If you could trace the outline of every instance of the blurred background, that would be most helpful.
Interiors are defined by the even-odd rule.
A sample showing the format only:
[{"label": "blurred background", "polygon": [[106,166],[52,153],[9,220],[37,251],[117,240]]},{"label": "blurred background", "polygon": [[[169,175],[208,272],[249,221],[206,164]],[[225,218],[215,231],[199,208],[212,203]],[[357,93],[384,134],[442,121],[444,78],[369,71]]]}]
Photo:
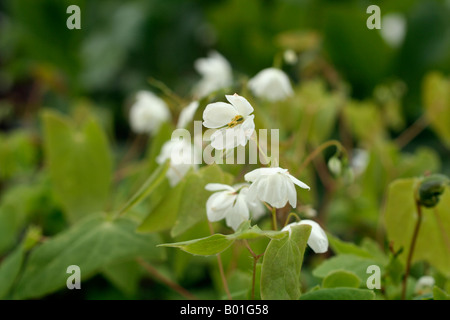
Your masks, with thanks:
[{"label": "blurred background", "polygon": [[[199,78],[193,67],[195,59],[204,56],[213,48],[228,58],[235,71],[252,76],[262,69],[273,65],[275,56],[284,50],[286,46],[295,46],[297,50],[307,50],[308,46],[317,48],[351,88],[351,96],[361,99],[371,96],[376,85],[384,82],[400,80],[407,86],[402,107],[408,123],[420,116],[420,89],[423,77],[428,70],[440,70],[447,73],[450,69],[450,40],[449,1],[431,0],[375,1],[347,0],[343,1],[309,0],[226,0],[220,1],[144,0],[124,1],[6,0],[0,3],[0,127],[5,130],[18,126],[25,119],[31,120],[41,105],[64,110],[75,99],[85,98],[97,106],[111,111],[116,134],[120,137],[128,131],[124,114],[124,100],[137,90],[148,87],[147,78],[152,77],[163,82],[182,96],[189,94],[193,81]],[[379,31],[366,28],[367,7],[376,3],[381,9],[381,15],[397,14],[404,22],[404,34],[395,45],[388,44]],[[66,8],[71,4],[76,4],[81,8],[82,30],[66,29]],[[301,41],[294,37],[303,34]]]},{"label": "blurred background", "polygon": [[[394,140],[416,123],[419,130],[399,148],[415,156],[403,156],[386,142],[382,147],[393,160],[393,167],[411,171],[384,176],[381,156],[376,155],[380,149],[373,148],[369,174],[361,179],[364,185],[361,198],[351,190],[334,193],[328,204],[328,230],[349,240],[359,241],[365,236],[377,237],[382,196],[388,182],[395,178],[421,175],[427,170],[450,174],[450,133],[444,119],[437,131],[417,121],[424,115],[425,87],[433,91],[433,83],[442,84],[448,102],[449,82],[438,75],[425,86],[424,79],[432,71],[444,76],[450,74],[450,0],[404,0],[400,1],[328,0],[97,0],[1,0],[0,5],[0,196],[0,234],[2,230],[2,207],[19,212],[38,211],[34,222],[43,225],[43,235],[53,235],[68,227],[59,204],[52,198],[47,177],[34,179],[38,189],[7,192],[8,188],[29,181],[29,174],[39,171],[44,161],[39,113],[45,108],[72,115],[75,107],[84,106],[97,115],[114,149],[115,160],[122,158],[132,141],[128,114],[133,95],[140,90],[152,90],[159,94],[162,88],[151,88],[149,77],[158,80],[187,102],[191,101],[193,87],[200,77],[194,67],[195,59],[207,56],[212,49],[220,52],[231,64],[235,79],[252,77],[262,69],[273,66],[282,68],[297,87],[317,77],[325,79],[324,87],[314,85],[298,92],[330,96],[327,90],[342,89],[351,103],[345,118],[361,124],[350,133],[359,141],[370,140],[373,120],[370,108],[364,108],[366,102],[373,103],[384,124],[382,135]],[[120,291],[113,291],[104,279],[94,278],[95,286],[84,298],[124,297]],[[74,3],[81,8],[81,30],[68,30],[66,8]],[[365,11],[374,3],[381,8],[382,30],[369,30],[365,24],[370,15]],[[190,277],[180,276],[185,286],[197,286],[205,280],[202,269],[191,269]],[[141,298],[173,298],[169,290],[162,286],[152,293],[142,293]],[[284,60],[286,50],[294,51],[297,60],[292,65]],[[11,243],[0,242],[0,256],[12,248]],[[339,136],[338,129],[333,127],[325,139]],[[314,203],[323,203],[326,186]],[[428,147],[432,151],[416,152],[422,146]],[[358,107],[369,112],[359,114]],[[25,223],[14,221],[22,228]],[[365,212],[357,218],[354,213]],[[23,205],[17,202],[19,198],[24,200]],[[349,201],[351,192],[355,199]]]}]

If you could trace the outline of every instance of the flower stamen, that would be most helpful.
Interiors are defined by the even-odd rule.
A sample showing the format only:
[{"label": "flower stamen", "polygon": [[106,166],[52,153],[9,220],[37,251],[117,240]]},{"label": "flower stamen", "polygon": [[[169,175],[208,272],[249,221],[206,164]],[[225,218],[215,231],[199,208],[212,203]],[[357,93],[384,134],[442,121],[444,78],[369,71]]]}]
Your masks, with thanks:
[{"label": "flower stamen", "polygon": [[232,128],[236,126],[244,121],[244,117],[240,115],[236,115],[232,120],[231,122],[226,125],[230,128]]}]

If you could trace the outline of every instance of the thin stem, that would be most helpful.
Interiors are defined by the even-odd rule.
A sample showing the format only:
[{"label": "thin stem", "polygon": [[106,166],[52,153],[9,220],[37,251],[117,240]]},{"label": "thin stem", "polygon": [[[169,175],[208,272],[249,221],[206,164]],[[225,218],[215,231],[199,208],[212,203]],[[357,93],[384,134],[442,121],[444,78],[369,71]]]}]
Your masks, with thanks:
[{"label": "thin stem", "polygon": [[[219,270],[223,286],[229,300],[232,300],[232,297],[230,292],[229,289],[226,278],[223,266],[223,264],[220,253],[218,255],[217,253],[217,258]],[[214,230],[212,225],[210,221],[208,221],[208,223],[211,235],[215,234],[214,233]]]},{"label": "thin stem", "polygon": [[151,85],[161,90],[166,96],[170,98],[180,107],[184,104],[183,100],[177,95],[164,83],[163,82],[152,77],[151,76],[148,80],[148,81]]},{"label": "thin stem", "polygon": [[406,296],[407,279],[409,275],[412,261],[413,254],[418,236],[419,231],[422,219],[422,212],[420,203],[416,199],[416,206],[418,217],[413,234],[407,259],[405,275],[404,276],[402,286],[402,300],[405,300]]},{"label": "thin stem", "polygon": [[272,209],[272,218],[273,228],[275,231],[278,230],[277,221],[277,216],[276,209],[274,206]]},{"label": "thin stem", "polygon": [[287,217],[284,224],[284,228],[289,222],[289,220],[291,217],[295,217],[297,221],[300,221],[301,220],[297,214],[293,212],[291,212]]},{"label": "thin stem", "polygon": [[189,300],[197,300],[199,299],[187,290],[163,275],[155,268],[149,264],[141,258],[136,258],[137,262],[146,269],[146,271],[156,279],[169,287],[184,297]]},{"label": "thin stem", "polygon": [[396,143],[399,148],[403,148],[405,146],[411,141],[419,134],[428,126],[430,122],[427,116],[424,114],[419,118],[398,137],[395,141]]},{"label": "thin stem", "polygon": [[252,139],[256,144],[259,152],[262,157],[263,157],[266,164],[267,166],[269,162],[270,164],[271,162],[266,154],[258,142],[258,140],[255,134],[254,133],[251,137]]},{"label": "thin stem", "polygon": [[251,300],[254,300],[255,296],[255,292],[256,274],[256,269],[257,263],[260,257],[261,257],[265,254],[263,253],[257,256],[256,254],[252,249],[249,244],[247,240],[245,238],[244,243],[245,245],[252,256],[253,258],[253,266],[252,283],[251,296]]},{"label": "thin stem", "polygon": [[299,168],[298,170],[298,174],[300,174],[308,165],[311,161],[325,149],[331,146],[336,146],[337,149],[345,153],[347,153],[345,149],[339,141],[335,140],[329,140],[318,147],[308,156]]}]

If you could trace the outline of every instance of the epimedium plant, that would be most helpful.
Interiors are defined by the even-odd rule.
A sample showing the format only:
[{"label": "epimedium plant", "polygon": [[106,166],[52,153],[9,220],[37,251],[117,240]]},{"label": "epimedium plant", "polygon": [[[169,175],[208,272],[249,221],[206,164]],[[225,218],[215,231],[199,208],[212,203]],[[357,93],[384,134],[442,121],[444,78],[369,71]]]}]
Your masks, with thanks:
[{"label": "epimedium plant", "polygon": [[[164,94],[164,100],[150,92],[139,92],[130,108],[130,128],[137,133],[135,142],[125,155],[111,147],[109,125],[94,106],[78,106],[70,118],[48,109],[41,113],[42,145],[37,144],[30,133],[23,131],[0,137],[1,182],[8,187],[0,199],[0,289],[0,298],[40,298],[65,290],[68,265],[79,265],[83,282],[99,274],[129,296],[136,295],[141,279],[147,275],[185,298],[274,299],[447,299],[449,289],[449,204],[448,177],[433,174],[441,171],[439,156],[429,148],[421,148],[410,154],[401,149],[429,123],[445,144],[448,138],[444,123],[450,109],[448,79],[434,72],[424,79],[424,114],[441,114],[418,121],[393,142],[388,133],[401,125],[398,103],[400,95],[397,85],[378,88],[373,101],[358,102],[350,99],[342,85],[310,79],[293,88],[285,73],[278,68],[269,68],[248,81],[233,81],[231,65],[220,54],[214,53],[195,64],[202,78],[193,91],[194,101],[185,101],[155,79],[149,82]],[[200,164],[196,141],[170,139],[174,129],[192,129],[193,120],[201,118],[211,144],[207,144],[227,158],[231,151],[256,143],[265,164]],[[280,128],[279,158],[271,157],[254,135],[257,128]],[[150,143],[142,159],[132,154],[147,136]],[[195,286],[208,273],[212,287],[203,292]],[[373,266],[380,268],[379,286],[368,281]],[[39,147],[43,150],[45,167],[39,167]],[[336,140],[335,127],[339,128],[341,140]],[[384,245],[383,227],[388,241]]]}]

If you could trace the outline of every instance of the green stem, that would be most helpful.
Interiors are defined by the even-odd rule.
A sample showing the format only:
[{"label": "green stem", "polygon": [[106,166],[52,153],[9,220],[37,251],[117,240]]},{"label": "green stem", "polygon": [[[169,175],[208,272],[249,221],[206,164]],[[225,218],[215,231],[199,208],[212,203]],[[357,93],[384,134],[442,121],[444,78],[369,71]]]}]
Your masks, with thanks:
[{"label": "green stem", "polygon": [[265,254],[263,253],[257,256],[250,246],[247,240],[244,240],[244,243],[249,251],[253,258],[253,268],[252,281],[251,296],[251,300],[254,300],[255,298],[255,292],[256,274],[256,269],[257,263],[260,257],[261,257]]},{"label": "green stem", "polygon": [[416,198],[416,206],[418,217],[413,234],[407,259],[405,275],[404,276],[402,286],[402,300],[405,300],[406,297],[407,279],[409,275],[413,256],[413,254],[418,236],[419,231],[422,219],[422,213],[421,206],[418,200]]},{"label": "green stem", "polygon": [[157,280],[166,285],[184,297],[189,300],[197,300],[197,297],[195,296],[184,288],[179,285],[160,273],[157,269],[152,266],[142,259],[140,258],[136,258],[137,262],[150,274]]},{"label": "green stem", "polygon": [[252,138],[253,140],[256,144],[259,152],[262,156],[267,164],[266,164],[267,166],[269,162],[270,163],[272,164],[268,157],[264,151],[261,147],[256,136],[257,135],[252,135]]},{"label": "green stem", "polygon": [[346,155],[346,151],[345,149],[339,141],[335,140],[329,140],[318,147],[304,160],[302,164],[299,168],[298,170],[298,174],[300,174],[316,156],[318,156],[322,151],[331,146],[336,146],[336,148],[340,151],[345,153]]},{"label": "green stem", "polygon": [[[221,253],[217,254],[217,258],[219,270],[223,286],[229,300],[232,300],[232,297],[230,292],[229,289],[226,278],[223,266],[223,263],[220,254]],[[214,233],[214,230],[211,222],[209,220],[208,223],[211,235],[215,234]]]},{"label": "green stem", "polygon": [[[184,102],[181,98],[170,89],[166,84],[161,81],[151,77],[148,80],[149,84],[157,88],[163,92],[166,96],[173,100],[178,107],[179,107],[183,106]],[[170,109],[170,104],[169,107]]]},{"label": "green stem", "polygon": [[289,222],[289,220],[291,217],[295,217],[297,221],[300,221],[301,220],[297,214],[293,212],[291,212],[287,217],[284,224],[284,228]]},{"label": "green stem", "polygon": [[277,216],[276,209],[274,206],[272,209],[272,218],[273,228],[276,232],[278,230],[277,221]]}]

